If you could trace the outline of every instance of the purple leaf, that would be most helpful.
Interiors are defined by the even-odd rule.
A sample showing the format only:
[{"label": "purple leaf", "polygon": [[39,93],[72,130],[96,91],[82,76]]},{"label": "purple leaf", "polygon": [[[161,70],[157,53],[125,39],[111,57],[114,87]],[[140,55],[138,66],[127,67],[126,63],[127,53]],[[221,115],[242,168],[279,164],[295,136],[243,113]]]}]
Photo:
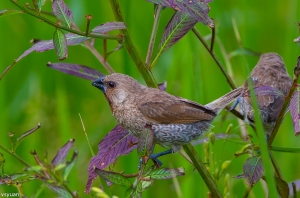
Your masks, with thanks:
[{"label": "purple leaf", "polygon": [[168,49],[176,43],[187,34],[189,30],[190,30],[194,27],[197,22],[197,20],[190,16],[184,13],[180,12],[177,11],[169,22],[164,32],[161,40],[159,46],[159,50],[158,54],[162,53]]},{"label": "purple leaf", "polygon": [[[267,86],[261,86],[254,88],[254,89],[256,96],[270,95],[283,97],[284,99],[284,96],[282,92],[278,89],[273,87]],[[246,96],[249,96],[250,98],[250,91],[243,93],[242,97]]]},{"label": "purple leaf", "polygon": [[71,139],[59,150],[54,158],[51,163],[55,166],[56,166],[64,162],[70,150],[73,145],[73,144],[75,141],[75,139]]},{"label": "purple leaf", "polygon": [[290,109],[290,113],[292,117],[294,128],[295,135],[298,136],[300,133],[300,89],[298,86],[296,90],[293,95],[293,96],[290,101],[289,107]]},{"label": "purple leaf", "polygon": [[166,80],[165,82],[158,84],[158,88],[162,91],[166,91],[167,84]]},{"label": "purple leaf", "polygon": [[110,31],[115,30],[126,29],[125,23],[121,22],[109,22],[104,24],[94,27],[96,28],[93,28],[91,32],[93,33],[97,33],[104,34]]},{"label": "purple leaf", "polygon": [[62,72],[68,74],[79,77],[84,79],[91,80],[95,80],[102,76],[103,76],[103,74],[96,70],[88,67],[86,66],[76,64],[66,63],[48,63],[47,66],[51,68]]},{"label": "purple leaf", "polygon": [[132,150],[136,148],[136,145],[133,143],[137,143],[138,139],[122,127],[121,125],[118,125],[107,134],[98,145],[98,154],[91,159],[88,170],[89,174],[88,179],[86,186],[86,193],[89,193],[90,191],[91,186],[92,182],[97,176],[96,171],[95,173],[95,168],[102,169],[103,169],[112,163],[115,162],[117,158],[121,155],[125,155],[129,154]]},{"label": "purple leaf", "polygon": [[63,60],[63,59],[67,58],[68,53],[67,42],[66,37],[64,33],[58,29],[57,28],[53,35],[53,40],[54,48],[58,56],[59,60]]},{"label": "purple leaf", "polygon": [[169,7],[187,14],[197,20],[206,25],[213,27],[213,21],[212,19],[208,17],[208,13],[210,10],[208,3],[212,1],[210,0],[204,0],[206,1],[200,0],[147,0],[150,2],[164,6]]},{"label": "purple leaf", "polygon": [[60,21],[62,25],[67,27],[70,28],[71,28],[72,23],[74,20],[73,15],[71,11],[67,5],[61,0],[53,0],[52,5],[53,14],[55,15],[58,20],[59,21]]},{"label": "purple leaf", "polygon": [[246,183],[247,183],[251,186],[258,182],[259,180],[263,175],[264,171],[262,161],[260,156],[254,156],[247,159],[243,166],[243,170],[244,176]]},{"label": "purple leaf", "polygon": [[12,14],[23,13],[25,13],[19,10],[3,9],[5,10],[0,10],[0,17],[3,16],[7,16]]},{"label": "purple leaf", "polygon": [[294,196],[293,183],[295,185],[296,191],[297,193],[300,189],[300,179],[293,181],[288,184],[289,188],[289,194],[291,197],[295,197]]},{"label": "purple leaf", "polygon": [[[0,79],[1,80],[3,76],[7,73],[9,69],[23,58],[34,51],[41,52],[43,52],[49,50],[54,49],[54,47],[53,40],[44,40],[46,41],[41,41],[36,43],[30,48],[27,50],[20,56],[14,61],[14,63],[7,67],[3,73],[1,74]],[[70,34],[66,34],[67,45],[69,46],[71,45],[75,45],[79,43],[83,42],[91,38],[83,36],[81,36],[76,34],[72,34],[72,33]]]}]

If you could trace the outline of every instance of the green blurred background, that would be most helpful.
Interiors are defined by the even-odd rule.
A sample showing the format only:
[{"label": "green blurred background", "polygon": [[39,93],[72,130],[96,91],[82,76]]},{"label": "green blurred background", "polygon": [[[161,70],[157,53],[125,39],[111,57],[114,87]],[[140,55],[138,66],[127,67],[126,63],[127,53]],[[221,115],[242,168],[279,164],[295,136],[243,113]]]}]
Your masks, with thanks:
[{"label": "green blurred background", "polygon": [[[29,151],[36,150],[41,159],[47,154],[49,161],[54,157],[58,149],[71,138],[76,138],[75,145],[79,153],[78,160],[70,175],[68,185],[82,197],[90,197],[84,193],[87,177],[87,169],[91,156],[78,114],[81,115],[94,151],[97,152],[97,146],[101,139],[117,124],[102,93],[91,86],[91,82],[50,69],[45,66],[47,62],[59,62],[56,53],[52,50],[42,53],[34,52],[18,62],[0,82],[0,127],[1,133],[0,144],[11,147],[7,132],[14,132],[17,136],[40,123],[43,127],[26,139],[18,148],[16,153],[30,164],[35,166],[35,162]],[[252,69],[258,60],[256,56],[242,55],[236,56],[227,61],[225,56],[238,49],[240,45],[234,31],[233,20],[239,32],[242,46],[257,52],[276,52],[283,57],[290,75],[292,75],[300,49],[292,40],[300,35],[296,24],[300,18],[300,4],[298,0],[280,1],[246,1],[228,0],[210,2],[211,11],[208,15],[215,20],[216,34],[215,53],[231,74],[237,86],[242,85],[248,75],[246,67]],[[178,43],[162,55],[152,71],[158,82],[167,81],[167,92],[205,104],[221,96],[230,90],[226,80],[209,54],[191,31]],[[0,18],[0,73],[32,45],[28,42],[34,38],[46,40],[51,39],[55,28],[48,25],[26,14],[17,14]],[[157,181],[143,193],[143,197],[207,197],[207,189],[199,174],[186,162],[180,154],[173,154],[162,158],[165,166],[184,167],[187,175],[178,178],[181,194],[176,192],[173,179]],[[143,59],[145,59],[153,22],[153,4],[143,0],[121,0],[121,5],[128,30]],[[86,22],[84,16],[88,14],[92,15],[91,27],[115,20],[108,0],[91,1],[64,0],[73,12],[76,25],[84,32]],[[232,177],[242,173],[242,164],[249,156],[234,157],[233,153],[242,148],[242,145],[228,142],[217,141],[214,147],[216,161],[219,165],[225,160],[233,161],[228,169],[231,197],[242,197],[246,188],[243,179],[238,180]],[[287,182],[300,178],[300,154],[283,153],[273,152]],[[123,49],[111,55],[108,60],[116,72],[125,73],[144,83],[142,78],[126,51]],[[75,63],[89,66],[107,74],[104,68],[90,52],[81,46],[71,46],[66,62]],[[291,117],[287,115],[273,144],[277,146],[297,147],[299,140],[294,135]],[[135,150],[128,156],[120,157],[113,170],[133,173],[137,171],[138,156]],[[240,124],[234,116],[228,115],[225,122],[220,115],[215,121],[212,130],[216,133],[223,133],[231,122],[234,129],[232,133],[241,135]],[[5,174],[11,174],[23,171],[24,166],[1,150],[6,159]],[[165,9],[162,14],[157,39],[159,41],[165,26],[174,12],[170,9]],[[22,185],[25,195],[32,195],[42,185],[42,181],[32,181]],[[252,189],[251,197],[263,197],[265,183],[261,181]],[[111,190],[115,196],[123,197],[126,188],[112,185]],[[210,36],[210,29],[199,23],[196,27],[203,36]],[[17,9],[9,0],[1,0],[0,10],[6,8]],[[56,194],[45,188],[40,197],[56,197]],[[14,187],[0,186],[0,192],[18,192]],[[102,54],[103,40],[96,40],[95,46]],[[195,147],[203,160],[203,144]],[[224,188],[224,177],[219,181],[218,186],[222,193]],[[108,41],[110,50],[117,46],[117,41]],[[99,186],[98,179],[94,181],[94,186]],[[165,150],[157,145],[156,151]],[[45,9],[51,9],[48,1]],[[249,133],[254,134],[250,128]],[[23,4],[27,1],[20,0]]]}]

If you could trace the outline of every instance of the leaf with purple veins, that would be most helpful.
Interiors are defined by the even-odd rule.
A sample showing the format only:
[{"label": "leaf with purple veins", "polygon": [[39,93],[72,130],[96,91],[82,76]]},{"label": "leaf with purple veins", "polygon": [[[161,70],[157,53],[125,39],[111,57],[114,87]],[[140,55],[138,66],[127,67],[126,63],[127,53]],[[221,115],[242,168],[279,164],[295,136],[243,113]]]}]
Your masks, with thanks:
[{"label": "leaf with purple veins", "polygon": [[126,130],[120,125],[118,125],[107,134],[98,145],[98,154],[91,159],[88,170],[89,174],[88,179],[86,186],[86,193],[90,192],[91,185],[93,180],[97,177],[97,175],[94,170],[95,168],[102,169],[103,169],[112,163],[116,161],[117,158],[121,155],[126,155],[130,153],[131,151],[137,147],[136,144],[138,141],[138,139]]},{"label": "leaf with purple veins", "polygon": [[159,50],[162,53],[168,49],[176,43],[187,34],[189,30],[190,30],[196,25],[197,21],[195,19],[184,13],[180,12],[177,11],[173,16],[169,22],[164,32],[159,46]]},{"label": "leaf with purple veins", "polygon": [[75,139],[71,139],[59,150],[54,158],[51,163],[55,166],[56,166],[64,162],[65,161],[67,156],[75,141]]},{"label": "leaf with purple veins", "polygon": [[295,91],[291,100],[290,101],[289,107],[290,109],[290,113],[292,117],[294,129],[295,134],[297,137],[300,133],[300,89],[298,86],[296,90],[297,91]]},{"label": "leaf with purple veins", "polygon": [[174,9],[184,13],[187,14],[192,17],[196,20],[202,23],[211,27],[213,27],[213,21],[209,16],[208,18],[208,13],[210,10],[208,3],[212,1],[213,0],[204,0],[206,1],[200,0],[147,0],[150,2],[164,6],[173,8]]},{"label": "leaf with purple veins", "polygon": [[91,80],[95,80],[104,75],[100,72],[94,69],[90,68],[89,67],[77,64],[65,63],[61,62],[63,63],[48,63],[47,66],[51,68],[62,72],[68,74],[79,77],[84,79]]},{"label": "leaf with purple veins", "polygon": [[53,14],[55,15],[59,22],[61,22],[62,25],[67,27],[70,28],[71,28],[72,23],[74,20],[73,15],[71,11],[67,5],[62,1],[64,0],[53,0],[52,5]]},{"label": "leaf with purple veins", "polygon": [[125,23],[121,22],[110,22],[103,24],[95,27],[95,28],[92,29],[91,33],[97,34],[96,33],[104,34],[110,31],[115,30],[126,29]]},{"label": "leaf with purple veins", "polygon": [[68,53],[67,42],[66,37],[64,33],[58,29],[57,28],[53,35],[53,40],[54,48],[58,56],[59,60],[63,60],[63,59],[67,58]]},{"label": "leaf with purple veins", "polygon": [[262,156],[254,156],[247,159],[243,166],[243,170],[244,176],[246,183],[247,183],[251,186],[257,183],[259,180],[263,175],[264,171],[262,162],[261,157]]}]

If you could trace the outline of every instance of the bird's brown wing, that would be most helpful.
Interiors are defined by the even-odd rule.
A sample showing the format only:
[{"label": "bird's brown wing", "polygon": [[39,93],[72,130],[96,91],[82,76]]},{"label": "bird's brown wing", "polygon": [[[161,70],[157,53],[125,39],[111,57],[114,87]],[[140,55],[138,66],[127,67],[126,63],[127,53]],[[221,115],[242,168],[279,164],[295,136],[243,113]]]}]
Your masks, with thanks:
[{"label": "bird's brown wing", "polygon": [[211,120],[215,117],[215,113],[210,109],[199,104],[182,98],[174,97],[175,98],[164,95],[164,97],[156,97],[151,98],[144,102],[140,103],[139,109],[142,114],[144,118],[152,122],[162,124],[179,124],[192,123],[201,121],[206,120]]}]

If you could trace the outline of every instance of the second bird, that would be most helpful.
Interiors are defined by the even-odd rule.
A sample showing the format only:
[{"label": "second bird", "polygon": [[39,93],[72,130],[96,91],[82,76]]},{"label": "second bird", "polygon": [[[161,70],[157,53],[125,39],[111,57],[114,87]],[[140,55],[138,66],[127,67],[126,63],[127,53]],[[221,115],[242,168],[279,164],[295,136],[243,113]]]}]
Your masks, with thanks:
[{"label": "second bird", "polygon": [[139,138],[145,127],[150,127],[150,128],[154,135],[154,142],[164,147],[171,147],[173,153],[181,149],[181,145],[186,144],[193,140],[197,139],[202,134],[209,129],[213,120],[221,110],[240,95],[242,90],[241,88],[236,89],[214,101],[206,105],[202,105],[192,101],[171,95],[161,90],[147,87],[141,84],[134,79],[126,75],[116,73],[102,77],[93,82],[92,85],[102,90],[110,106],[112,112],[119,124],[129,131],[135,136]]}]

